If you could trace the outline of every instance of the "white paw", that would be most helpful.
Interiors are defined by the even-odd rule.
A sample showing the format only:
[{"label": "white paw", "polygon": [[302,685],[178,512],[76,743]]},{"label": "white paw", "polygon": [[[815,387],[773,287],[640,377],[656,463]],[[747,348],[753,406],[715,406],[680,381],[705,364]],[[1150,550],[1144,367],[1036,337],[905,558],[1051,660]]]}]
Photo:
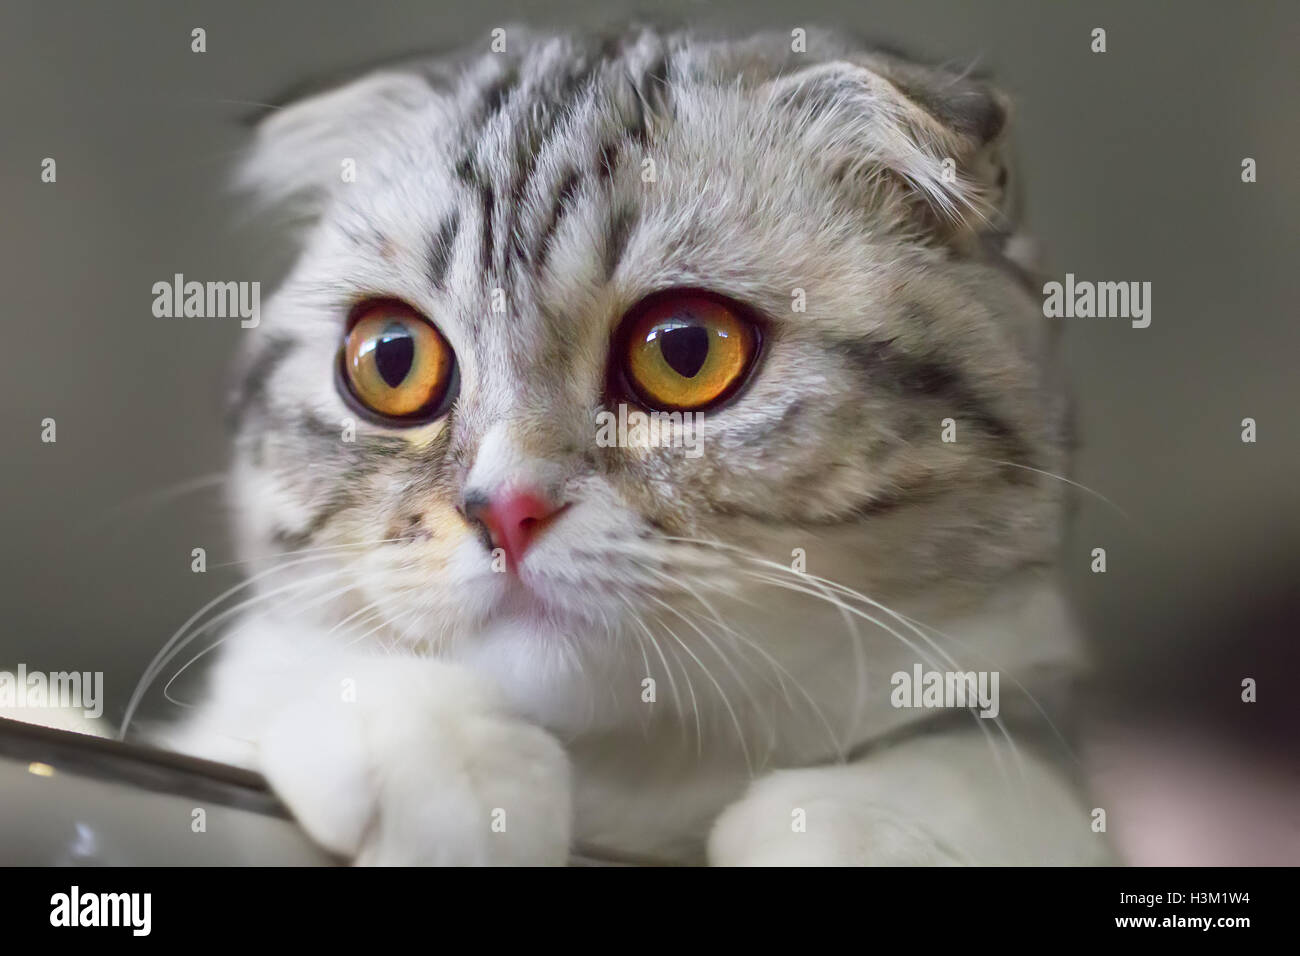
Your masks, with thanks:
[{"label": "white paw", "polygon": [[888,808],[862,801],[853,789],[837,786],[836,771],[844,768],[776,772],[754,782],[742,798],[727,808],[715,822],[708,843],[708,860],[714,866],[936,866],[965,864],[956,851],[944,845],[922,825]]},{"label": "white paw", "polygon": [[567,859],[571,831],[570,773],[565,752],[549,733],[506,714],[488,689],[466,671],[431,661],[391,658],[365,661],[332,672],[310,696],[282,710],[262,737],[258,765],[309,835],[329,850],[363,865],[562,865]]}]

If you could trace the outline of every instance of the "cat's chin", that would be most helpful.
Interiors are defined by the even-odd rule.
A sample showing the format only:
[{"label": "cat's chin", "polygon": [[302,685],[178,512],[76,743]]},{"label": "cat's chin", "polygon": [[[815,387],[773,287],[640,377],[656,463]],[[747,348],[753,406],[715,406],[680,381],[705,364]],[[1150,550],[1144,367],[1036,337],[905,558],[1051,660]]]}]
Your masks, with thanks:
[{"label": "cat's chin", "polygon": [[[452,659],[490,681],[502,695],[510,710],[555,731],[572,732],[588,731],[623,722],[620,714],[608,712],[607,695],[597,700],[593,686],[607,686],[591,678],[594,672],[606,672],[612,663],[604,629],[537,603],[526,602],[507,611],[503,609],[481,625],[470,640],[457,645]],[[629,686],[638,686],[629,678]]]},{"label": "cat's chin", "polygon": [[519,572],[477,573],[463,577],[457,592],[460,605],[467,612],[467,618],[485,630],[504,625],[528,628],[540,634],[550,633],[576,639],[589,632],[605,633],[611,624],[623,618],[626,610],[625,602],[588,580],[570,578],[548,572],[544,563],[539,567],[526,564]]},{"label": "cat's chin", "polygon": [[563,605],[540,589],[525,582],[512,574],[508,576],[487,611],[485,622],[487,626],[508,625],[523,627],[549,628],[569,625],[572,616]]}]

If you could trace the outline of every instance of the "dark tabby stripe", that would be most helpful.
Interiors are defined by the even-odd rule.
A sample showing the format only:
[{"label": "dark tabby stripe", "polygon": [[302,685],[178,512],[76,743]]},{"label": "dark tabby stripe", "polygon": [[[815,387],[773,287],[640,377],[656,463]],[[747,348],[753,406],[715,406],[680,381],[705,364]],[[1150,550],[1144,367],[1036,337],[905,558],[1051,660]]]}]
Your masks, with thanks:
[{"label": "dark tabby stripe", "polygon": [[633,137],[644,145],[648,142],[650,118],[653,114],[669,110],[670,97],[669,92],[669,74],[671,67],[667,50],[663,50],[645,69],[635,87],[642,107],[639,125]]},{"label": "dark tabby stripe", "polygon": [[267,382],[277,369],[296,347],[296,341],[281,335],[268,336],[242,376],[227,408],[227,425],[232,430],[238,430],[244,422],[249,411],[256,407],[264,407],[267,399]]},{"label": "dark tabby stripe", "polygon": [[1011,423],[998,414],[990,403],[969,384],[959,369],[938,359],[910,355],[899,350],[890,342],[871,337],[835,342],[832,346],[869,379],[868,387],[880,387],[882,381],[908,393],[935,398],[951,408],[953,417],[973,422],[1001,445],[1007,458],[1019,464],[1035,467],[1029,445]]},{"label": "dark tabby stripe", "polygon": [[552,242],[561,220],[569,208],[573,197],[577,191],[581,178],[576,170],[571,170],[560,183],[552,209],[538,238],[532,258],[534,268],[539,270],[545,266]]},{"label": "dark tabby stripe", "polygon": [[[646,143],[653,113],[665,108],[671,65],[665,49],[634,75],[625,61],[630,43],[642,35],[635,31],[625,36],[606,37],[600,45],[574,50],[574,55],[548,72],[534,72],[537,64],[509,62],[480,87],[465,125],[461,143],[464,153],[454,169],[461,182],[477,196],[482,218],[480,261],[483,272],[500,280],[514,263],[530,262],[535,268],[544,264],[558,227],[581,183],[576,173],[568,173],[557,183],[538,183],[541,158],[582,99],[596,94],[601,75],[622,68],[637,100],[636,115],[625,117],[626,127],[614,141],[603,144],[596,159],[596,174],[607,182],[618,161],[621,138]],[[633,224],[631,211],[619,209],[612,216],[605,266],[611,276],[619,264]],[[485,138],[498,135],[508,128],[512,161],[504,164],[494,160],[492,166],[504,166],[511,172],[497,178],[483,159]],[[532,226],[520,224],[533,199],[552,188],[558,191],[549,216]],[[444,272],[443,243],[436,241],[430,264],[431,282]]]},{"label": "dark tabby stripe", "polygon": [[340,493],[329,497],[323,505],[316,510],[306,524],[301,529],[291,529],[280,526],[273,529],[270,536],[273,544],[286,550],[299,550],[311,544],[316,537],[328,524],[335,515],[352,503],[351,495]]},{"label": "dark tabby stripe", "polygon": [[620,205],[613,210],[606,242],[604,264],[604,276],[606,283],[611,280],[625,252],[633,227],[633,211],[625,205]]},{"label": "dark tabby stripe", "polygon": [[480,188],[479,193],[480,207],[482,219],[481,226],[481,267],[485,275],[491,272],[493,257],[493,215],[495,204],[495,194],[492,186],[484,183]]},{"label": "dark tabby stripe", "polygon": [[334,462],[327,470],[339,469],[339,476],[314,508],[310,517],[298,528],[277,527],[270,532],[273,543],[287,549],[297,549],[310,545],[338,514],[355,506],[360,500],[369,477],[384,467],[388,461],[400,458],[409,453],[408,442],[398,437],[358,434],[355,444],[342,443],[340,427],[311,413],[306,413],[291,421],[280,421],[276,427],[283,432],[307,439],[312,445],[302,456],[305,460],[321,461],[330,458]]},{"label": "dark tabby stripe", "polygon": [[443,222],[432,244],[427,261],[427,276],[432,287],[441,290],[444,286],[446,275],[450,265],[453,246],[459,229],[460,219],[458,211],[453,210]]},{"label": "dark tabby stripe", "polygon": [[508,220],[504,228],[505,234],[510,237],[511,249],[519,260],[525,257],[524,239],[519,226],[519,217],[524,208],[525,199],[533,186],[541,156],[557,135],[581,98],[590,94],[600,66],[599,62],[582,64],[577,70],[561,75],[547,95],[548,106],[542,118],[517,124],[523,129],[515,145],[516,170],[509,185],[507,210]]},{"label": "dark tabby stripe", "polygon": [[[578,185],[572,174],[556,184],[559,194],[550,217],[544,220],[531,244],[519,220],[528,207],[527,200],[541,191],[536,180],[541,157],[582,98],[593,95],[598,78],[627,54],[626,38],[614,37],[599,47],[575,53],[574,59],[548,74],[530,74],[527,66],[511,65],[483,87],[462,141],[466,152],[455,169],[460,180],[478,193],[483,223],[481,259],[484,272],[505,273],[510,259],[540,264],[549,250],[558,223]],[[669,64],[666,51],[647,65],[636,78],[625,70],[638,102],[637,116],[630,117],[623,134],[633,141],[646,142],[651,113],[666,101]],[[481,158],[484,138],[502,128],[508,118],[513,156],[509,176],[496,183]],[[614,215],[607,266],[611,273],[617,266],[631,226],[630,214],[622,209]],[[597,159],[597,174],[608,179],[617,160],[619,145],[615,141],[602,147]],[[546,110],[533,112],[538,100],[546,104]]]},{"label": "dark tabby stripe", "polygon": [[479,138],[483,131],[504,108],[508,100],[521,80],[517,69],[513,64],[503,68],[501,73],[488,82],[481,90],[478,104],[471,119],[467,125],[469,132],[468,139],[472,141]]},{"label": "dark tabby stripe", "polygon": [[598,178],[604,183],[608,183],[612,178],[620,156],[620,144],[616,141],[611,141],[602,145],[596,160],[596,170]]}]

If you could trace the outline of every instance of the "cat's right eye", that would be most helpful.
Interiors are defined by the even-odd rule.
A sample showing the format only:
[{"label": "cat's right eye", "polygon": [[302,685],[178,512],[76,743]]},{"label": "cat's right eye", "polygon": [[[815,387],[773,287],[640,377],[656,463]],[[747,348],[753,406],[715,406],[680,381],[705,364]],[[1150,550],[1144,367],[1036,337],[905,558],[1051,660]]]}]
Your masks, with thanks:
[{"label": "cat's right eye", "polygon": [[429,320],[406,304],[390,300],[368,301],[353,312],[338,363],[341,390],[360,410],[384,424],[404,426],[427,423],[445,414],[454,398],[458,382],[455,355],[445,338]]}]

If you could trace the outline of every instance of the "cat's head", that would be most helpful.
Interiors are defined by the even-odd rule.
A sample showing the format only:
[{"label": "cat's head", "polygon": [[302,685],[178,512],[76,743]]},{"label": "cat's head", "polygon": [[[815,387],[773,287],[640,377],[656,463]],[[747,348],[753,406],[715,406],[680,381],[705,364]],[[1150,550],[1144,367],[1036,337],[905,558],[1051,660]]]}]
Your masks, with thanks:
[{"label": "cat's head", "polygon": [[[319,583],[277,597],[285,614],[319,615],[345,638],[475,659],[537,709],[581,674],[584,688],[661,666],[721,668],[726,654],[762,652],[816,621],[844,627],[813,574],[890,604],[921,597],[958,603],[977,599],[1025,568],[1050,561],[1057,541],[1059,489],[1033,472],[1061,470],[1060,400],[1048,370],[1041,308],[1002,252],[1013,225],[1003,148],[1006,103],[979,83],[811,34],[802,53],[786,34],[726,43],[647,31],[596,41],[505,31],[504,51],[389,69],[274,112],[260,127],[244,177],[306,225],[300,257],[250,337],[237,399],[237,501],[245,547]],[[647,448],[638,412],[699,412],[696,432],[670,418]],[[843,643],[811,633],[794,636],[845,655]]]}]

